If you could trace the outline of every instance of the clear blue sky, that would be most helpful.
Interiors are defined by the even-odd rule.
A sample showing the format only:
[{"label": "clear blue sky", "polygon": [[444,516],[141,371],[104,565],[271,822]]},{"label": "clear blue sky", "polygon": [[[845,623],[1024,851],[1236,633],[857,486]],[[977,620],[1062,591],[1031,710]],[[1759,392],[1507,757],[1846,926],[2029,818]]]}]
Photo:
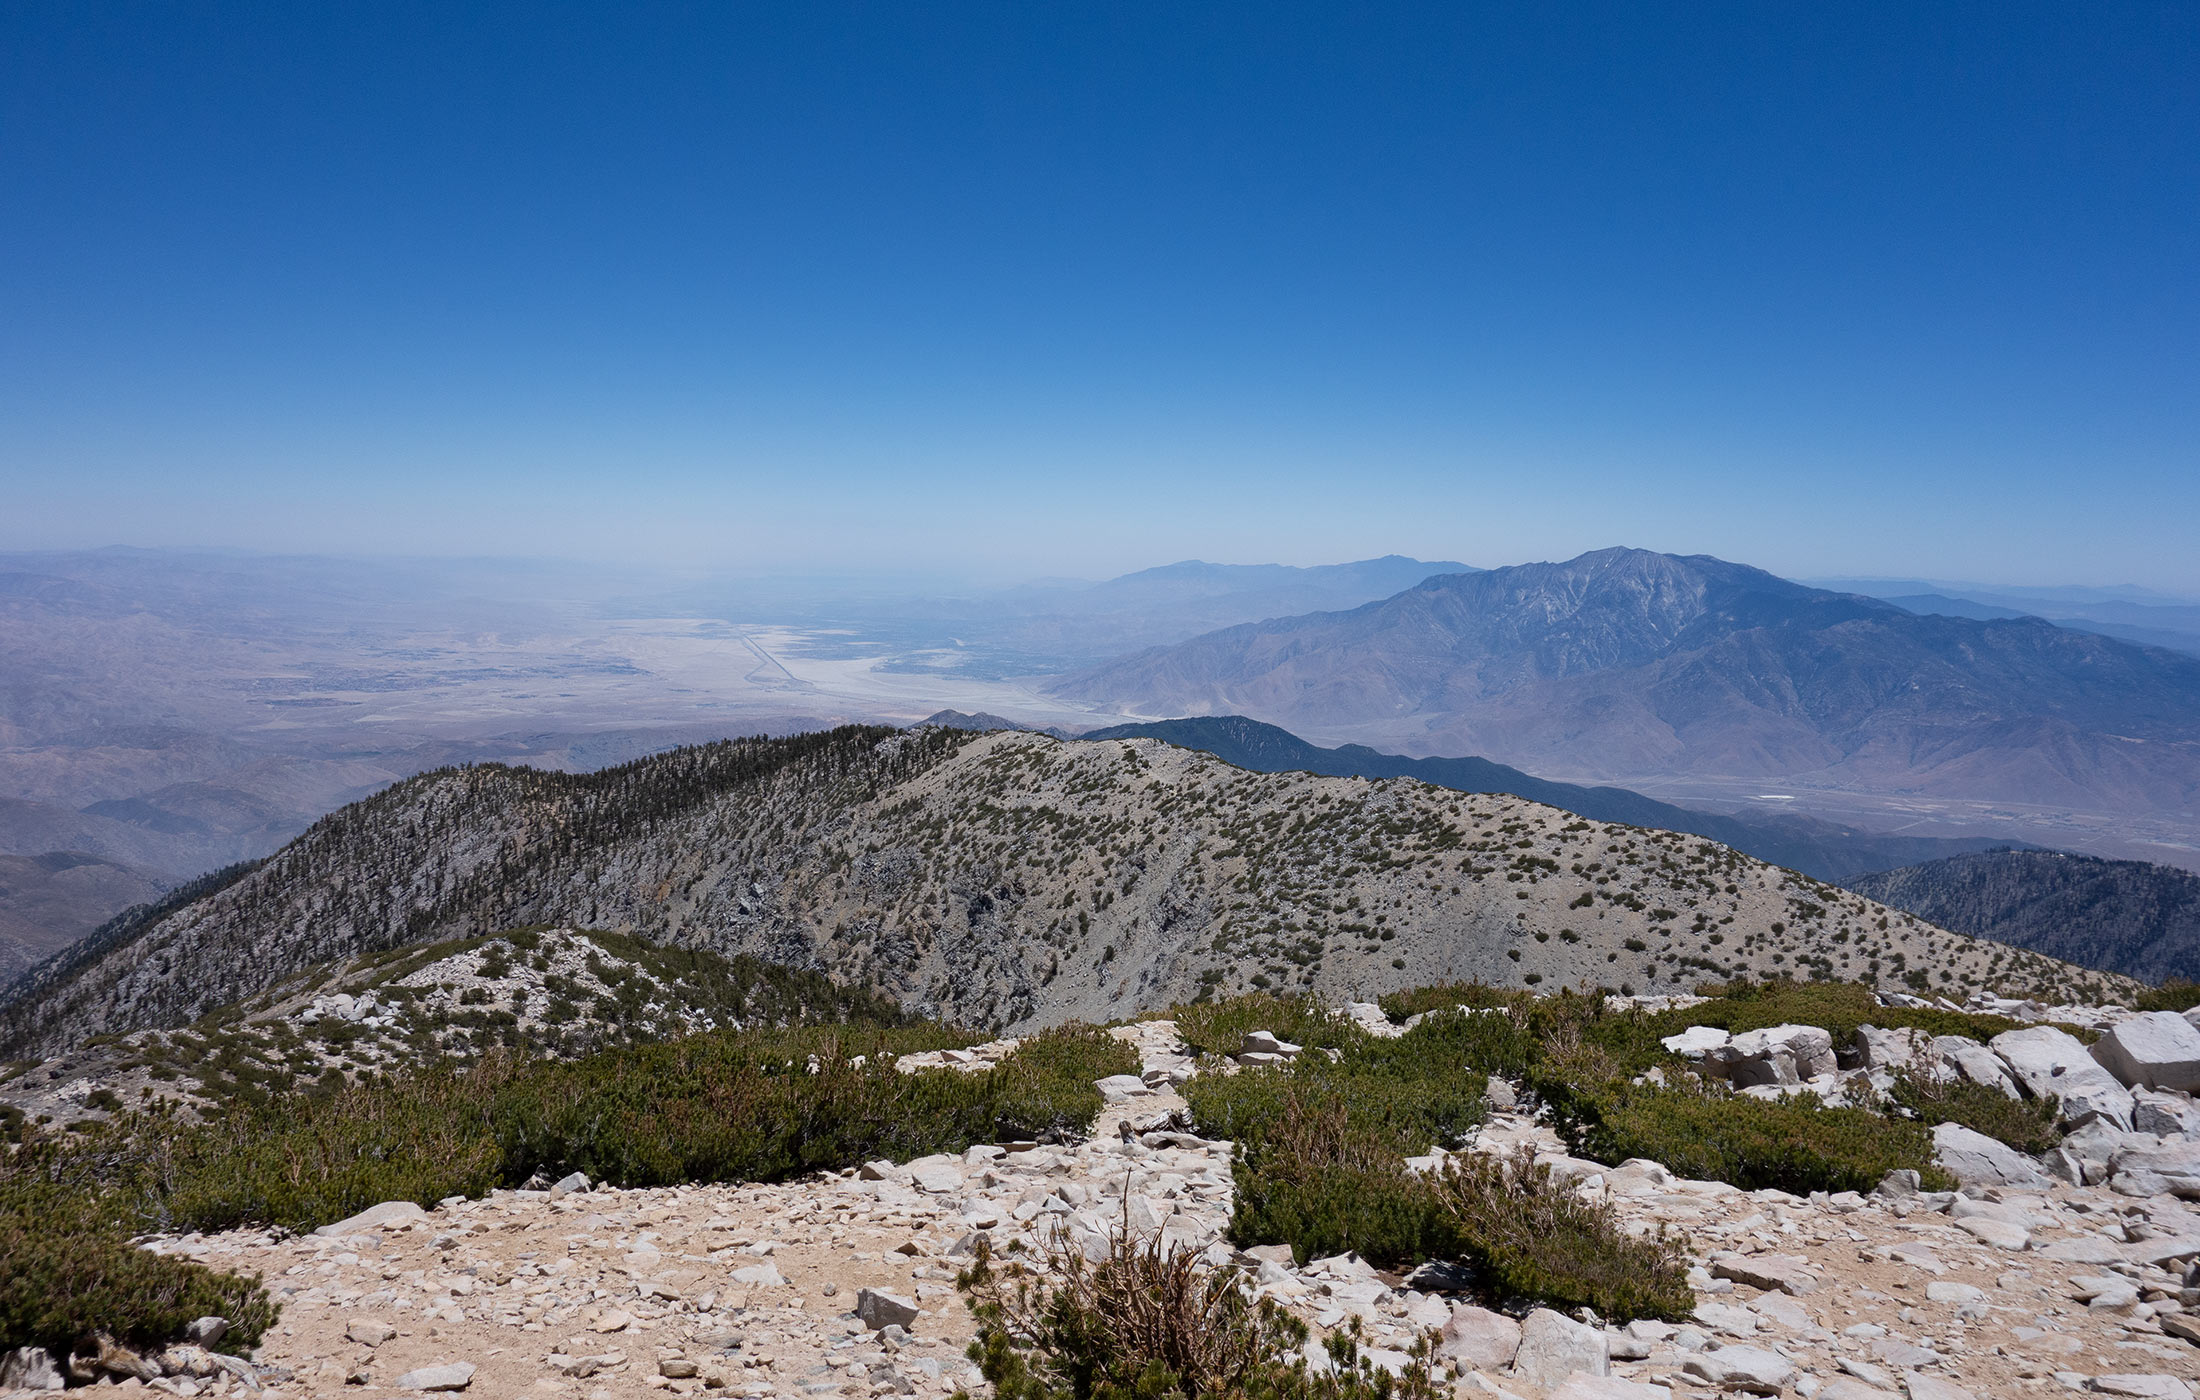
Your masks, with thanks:
[{"label": "clear blue sky", "polygon": [[1722,554],[1797,575],[1877,573],[2200,588],[2200,5],[2164,4],[1189,5],[1185,4],[67,4],[0,9],[0,546],[191,543],[302,550],[537,553],[760,566],[883,563],[1017,573],[1108,573],[1182,557],[1313,562],[1396,551],[1494,564],[1619,543]]}]

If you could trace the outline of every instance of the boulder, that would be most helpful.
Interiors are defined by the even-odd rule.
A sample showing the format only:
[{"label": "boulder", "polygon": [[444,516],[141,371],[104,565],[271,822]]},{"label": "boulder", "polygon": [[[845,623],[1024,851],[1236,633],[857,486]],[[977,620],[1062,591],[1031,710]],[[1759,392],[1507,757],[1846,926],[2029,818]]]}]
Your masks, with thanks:
[{"label": "boulder", "polygon": [[2172,1375],[2157,1373],[2126,1373],[2095,1376],[2090,1388],[2097,1393],[2120,1397],[2133,1397],[2137,1400],[2192,1400],[2193,1393],[2184,1381]]},{"label": "boulder", "polygon": [[1905,1393],[1909,1400],[1979,1400],[1978,1396],[1969,1389],[1950,1381],[1909,1371],[1903,1378]]},{"label": "boulder", "polygon": [[1858,1069],[1897,1069],[1931,1063],[1931,1037],[1913,1028],[1882,1028],[1867,1024],[1857,1027],[1851,1048]]},{"label": "boulder", "polygon": [[1102,1093],[1104,1101],[1112,1103],[1152,1094],[1154,1090],[1137,1074],[1119,1074],[1105,1077],[1095,1081],[1095,1087]]},{"label": "boulder", "polygon": [[875,1332],[889,1326],[912,1327],[922,1311],[913,1300],[886,1291],[866,1288],[860,1291],[855,1312],[859,1320]]},{"label": "boulder", "polygon": [[1728,1032],[1713,1027],[1691,1026],[1679,1034],[1662,1038],[1661,1043],[1667,1051],[1691,1059],[1698,1059],[1710,1052],[1725,1047],[1731,1038]]},{"label": "boulder", "polygon": [[382,1320],[369,1318],[354,1318],[347,1324],[346,1335],[351,1341],[371,1348],[378,1347],[397,1334],[394,1326]]},{"label": "boulder", "polygon": [[2200,1088],[2200,1031],[2176,1012],[2158,1011],[2139,1014],[2110,1027],[2091,1048],[2092,1057],[2121,1083],[2132,1088],[2167,1089],[2190,1093]]},{"label": "boulder", "polygon": [[2200,1107],[2189,1094],[2179,1092],[2149,1089],[2136,1091],[2133,1124],[2135,1131],[2163,1137],[2200,1139]]},{"label": "boulder", "polygon": [[2200,1142],[2175,1141],[2156,1147],[2130,1148],[2116,1153],[2109,1165],[2109,1186],[2119,1194],[2136,1197],[2147,1197],[2166,1193],[2189,1199],[2200,1199]]},{"label": "boulder", "polygon": [[1522,1323],[1520,1343],[1513,1362],[1512,1375],[1545,1390],[1554,1388],[1578,1372],[1601,1377],[1610,1373],[1604,1336],[1599,1329],[1574,1321],[1546,1308],[1532,1311]]},{"label": "boulder", "polygon": [[566,1195],[588,1191],[591,1186],[590,1180],[584,1172],[575,1171],[552,1185],[550,1195],[553,1200],[560,1199]]},{"label": "boulder", "polygon": [[1746,1284],[1759,1289],[1801,1296],[1815,1291],[1820,1285],[1804,1259],[1786,1254],[1767,1254],[1751,1255],[1722,1251],[1712,1255],[1710,1270],[1714,1277]]},{"label": "boulder", "polygon": [[428,1391],[457,1391],[467,1388],[477,1368],[470,1362],[453,1362],[415,1369],[399,1376],[395,1383],[398,1388]]},{"label": "boulder", "polygon": [[406,1224],[429,1221],[428,1212],[412,1201],[389,1201],[372,1207],[344,1220],[317,1228],[314,1233],[319,1236],[330,1237],[384,1228],[394,1224]]},{"label": "boulder", "polygon": [[1984,1044],[1966,1037],[1940,1036],[1932,1039],[1930,1049],[1944,1070],[1958,1078],[1998,1089],[2011,1098],[2021,1097],[2021,1091],[2005,1062]]},{"label": "boulder", "polygon": [[49,1353],[41,1347],[23,1347],[7,1352],[0,1360],[0,1391],[59,1391],[65,1389],[66,1381]]},{"label": "boulder", "polygon": [[1821,1075],[1832,1074],[1837,1068],[1830,1034],[1819,1027],[1783,1025],[1746,1032],[1731,1038],[1725,1046],[1707,1052],[1703,1062],[1707,1071],[1730,1079],[1738,1087],[1792,1085]]},{"label": "boulder", "polygon": [[1547,1393],[1545,1400],[1671,1400],[1672,1392],[1669,1387],[1652,1383],[1633,1381],[1611,1376],[1595,1376],[1578,1373]]},{"label": "boulder", "polygon": [[2123,1131],[2132,1128],[2133,1095],[2092,1057],[2087,1047],[2066,1032],[2047,1026],[2034,1026],[1998,1034],[1988,1043],[2027,1091],[2036,1096],[2059,1096],[2065,1117],[2078,1126],[2098,1118]]},{"label": "boulder", "polygon": [[1523,1329],[1520,1323],[1502,1314],[1471,1305],[1461,1305],[1455,1308],[1443,1328],[1437,1354],[1439,1358],[1458,1362],[1462,1368],[1495,1372],[1512,1365],[1520,1348]]},{"label": "boulder", "polygon": [[1717,1348],[1688,1356],[1683,1362],[1683,1372],[1701,1378],[1720,1389],[1754,1394],[1777,1395],[1796,1379],[1797,1368],[1778,1354],[1755,1347],[1737,1346]]},{"label": "boulder", "polygon": [[1963,1185],[1997,1185],[2043,1189],[2051,1184],[2036,1162],[1995,1139],[1958,1124],[1942,1122],[1933,1129],[1936,1161]]},{"label": "boulder", "polygon": [[227,1319],[217,1316],[203,1316],[186,1325],[184,1332],[185,1340],[193,1344],[210,1349],[218,1345],[228,1332],[229,1326]]}]

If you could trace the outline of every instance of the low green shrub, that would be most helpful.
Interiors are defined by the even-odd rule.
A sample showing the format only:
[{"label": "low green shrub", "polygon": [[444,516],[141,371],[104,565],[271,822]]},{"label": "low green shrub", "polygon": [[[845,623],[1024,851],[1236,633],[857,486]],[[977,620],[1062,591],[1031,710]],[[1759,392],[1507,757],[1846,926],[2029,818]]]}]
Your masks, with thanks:
[{"label": "low green shrub", "polygon": [[603,1052],[577,1061],[519,1064],[495,1056],[463,1074],[437,1070],[234,1111],[200,1130],[162,1135],[172,1165],[151,1209],[164,1226],[208,1230],[262,1222],[307,1230],[386,1200],[435,1201],[576,1170],[621,1187],[780,1179],[878,1157],[906,1158],[998,1139],[1054,1138],[1089,1125],[1103,1104],[1093,1079],[1136,1069],[1135,1050],[1098,1030],[1072,1026],[1029,1038],[999,1065],[981,1073],[941,1070],[902,1074],[891,1068],[894,1056],[970,1039],[938,1028],[808,1027],[777,1031],[715,1032]]},{"label": "low green shrub", "polygon": [[1317,1375],[1302,1355],[1308,1328],[1270,1299],[1253,1300],[1236,1269],[1211,1269],[1193,1252],[1169,1249],[1157,1236],[1140,1243],[1116,1232],[1106,1259],[1092,1263],[1078,1249],[1050,1249],[1041,1272],[1016,1261],[998,1267],[985,1247],[958,1279],[979,1325],[968,1353],[1001,1400],[1386,1400],[1439,1400],[1426,1337],[1417,1344],[1408,1365],[1396,1377],[1360,1358],[1349,1334],[1330,1339],[1331,1368]]},{"label": "low green shrub", "polygon": [[1376,1038],[1354,1029],[1334,1054],[1310,1050],[1288,1065],[1195,1077],[1184,1089],[1200,1131],[1240,1143],[1233,1170],[1238,1191],[1231,1236],[1241,1244],[1289,1243],[1300,1261],[1353,1250],[1374,1261],[1409,1264],[1450,1254],[1452,1242],[1425,1182],[1404,1170],[1403,1158],[1461,1142],[1485,1116],[1486,1075],[1474,1065],[1486,1035],[1503,1032],[1506,1016],[1433,1016],[1400,1038]]},{"label": "low green shrub", "polygon": [[1996,1088],[1966,1080],[1942,1080],[1904,1070],[1895,1071],[1889,1102],[1907,1111],[1927,1127],[1950,1121],[1994,1138],[2023,1153],[2037,1155],[2060,1145],[2058,1097],[2012,1099]]},{"label": "low green shrub", "polygon": [[1197,1053],[1231,1055],[1238,1053],[1247,1032],[1265,1030],[1285,1041],[1308,1047],[1341,1047],[1352,1037],[1363,1034],[1344,1017],[1311,995],[1284,997],[1266,993],[1251,993],[1218,1001],[1178,1006],[1171,1011],[1181,1038]]},{"label": "low green shrub", "polygon": [[190,1321],[209,1314],[227,1318],[236,1349],[253,1347],[275,1319],[277,1309],[258,1278],[217,1272],[189,1260],[152,1254],[132,1245],[124,1200],[102,1186],[77,1145],[35,1136],[0,1157],[0,1350],[40,1346],[62,1357],[102,1332],[132,1347],[147,1348],[174,1341]]},{"label": "low green shrub", "polygon": [[1575,1153],[1604,1163],[1648,1157],[1684,1177],[1722,1181],[1746,1190],[1774,1188],[1801,1195],[1814,1191],[1869,1191],[1894,1169],[1914,1169],[1935,1189],[1951,1189],[1954,1183],[1935,1165],[1929,1128],[1918,1122],[1892,1118],[1862,1108],[1830,1108],[1808,1093],[1771,1101],[1712,1088],[1609,1087],[1573,1096],[1558,1118],[1559,1130]]},{"label": "low green shrub", "polygon": [[1479,1155],[1451,1157],[1431,1184],[1431,1194],[1458,1236],[1460,1252],[1486,1282],[1501,1294],[1564,1310],[1587,1306],[1614,1324],[1646,1317],[1678,1321],[1691,1317],[1696,1303],[1686,1278],[1690,1258],[1680,1238],[1664,1233],[1639,1238],[1624,1232],[1610,1205],[1588,1202],[1527,1159],[1507,1160]]},{"label": "low green shrub", "polygon": [[1237,1190],[1229,1236],[1241,1246],[1289,1243],[1298,1262],[1352,1252],[1381,1265],[1412,1265],[1429,1258],[1454,1257],[1458,1242],[1425,1179],[1406,1171],[1398,1135],[1354,1115],[1344,1101],[1326,1095],[1284,1099],[1291,1111],[1269,1124],[1260,1135],[1242,1139],[1233,1171]]}]

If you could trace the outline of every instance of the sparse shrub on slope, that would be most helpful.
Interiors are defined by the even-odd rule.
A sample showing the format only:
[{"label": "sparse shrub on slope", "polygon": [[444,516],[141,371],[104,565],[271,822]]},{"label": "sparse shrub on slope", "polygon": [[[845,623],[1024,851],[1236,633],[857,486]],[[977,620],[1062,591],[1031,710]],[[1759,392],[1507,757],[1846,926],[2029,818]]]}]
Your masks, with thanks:
[{"label": "sparse shrub on slope", "polygon": [[1668,1234],[1634,1237],[1623,1231],[1609,1203],[1591,1203],[1529,1161],[1466,1155],[1450,1158],[1430,1187],[1436,1202],[1455,1230],[1462,1254],[1498,1293],[1565,1310],[1586,1306],[1617,1323],[1645,1317],[1683,1321],[1694,1311],[1695,1300],[1686,1278],[1689,1259],[1681,1239]]},{"label": "sparse shrub on slope", "polygon": [[1346,1104],[1333,1096],[1287,1094],[1278,1100],[1288,1111],[1265,1124],[1259,1134],[1242,1137],[1234,1172],[1237,1192],[1229,1236],[1241,1246],[1288,1243],[1299,1262],[1351,1252],[1383,1265],[1410,1266],[1422,1260],[1454,1256],[1457,1243],[1425,1180],[1406,1171],[1404,1153],[1427,1148],[1403,1148],[1398,1135],[1355,1115]]},{"label": "sparse shrub on slope", "polygon": [[1382,1400],[1438,1400],[1425,1338],[1400,1376],[1392,1376],[1359,1359],[1352,1339],[1340,1335],[1328,1344],[1334,1367],[1316,1375],[1301,1352],[1309,1330],[1270,1299],[1253,1300],[1236,1269],[1211,1269],[1195,1253],[1171,1250],[1157,1237],[1137,1243],[1118,1230],[1107,1258],[1091,1263],[1078,1249],[1054,1248],[1041,1273],[1015,1262],[997,1266],[986,1249],[958,1279],[980,1326],[968,1353],[1001,1400]]},{"label": "sparse shrub on slope", "polygon": [[202,1129],[165,1135],[161,1147],[173,1164],[152,1208],[164,1222],[200,1230],[264,1221],[305,1230],[387,1199],[434,1200],[521,1183],[533,1173],[577,1170],[622,1187],[780,1179],[882,1156],[902,1159],[1003,1137],[1054,1137],[1086,1128],[1103,1104],[1092,1080],[1137,1068],[1133,1050],[1091,1028],[1069,1027],[1030,1038],[999,1066],[976,1074],[946,1070],[901,1074],[891,1067],[896,1054],[971,1043],[973,1036],[921,1025],[895,1030],[825,1027],[770,1032],[712,1033],[560,1063],[517,1065],[495,1059],[464,1075],[435,1071],[232,1113]]},{"label": "sparse shrub on slope", "polygon": [[2187,978],[2174,976],[2167,979],[2159,986],[2143,991],[2133,999],[2134,1008],[2141,1011],[2167,1010],[2181,1012],[2200,1005],[2200,983]]}]

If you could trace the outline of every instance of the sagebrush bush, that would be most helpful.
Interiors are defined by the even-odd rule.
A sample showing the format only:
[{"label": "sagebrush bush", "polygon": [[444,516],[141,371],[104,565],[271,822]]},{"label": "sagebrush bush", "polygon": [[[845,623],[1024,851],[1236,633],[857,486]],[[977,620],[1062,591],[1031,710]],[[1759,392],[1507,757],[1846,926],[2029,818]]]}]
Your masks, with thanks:
[{"label": "sagebrush bush", "polygon": [[1265,993],[1251,993],[1218,1001],[1180,1005],[1171,1011],[1181,1038],[1197,1053],[1231,1055],[1238,1053],[1245,1033],[1265,1029],[1285,1041],[1308,1047],[1340,1047],[1357,1031],[1346,1018],[1311,995],[1286,997]]},{"label": "sagebrush bush", "polygon": [[986,1247],[957,1279],[980,1326],[968,1353],[1001,1400],[1397,1400],[1438,1400],[1425,1337],[1400,1375],[1393,1376],[1362,1360],[1349,1334],[1329,1341],[1331,1368],[1317,1375],[1301,1351],[1309,1333],[1305,1325],[1268,1298],[1255,1300],[1238,1270],[1207,1267],[1194,1252],[1170,1249],[1157,1235],[1141,1242],[1116,1229],[1106,1258],[1096,1262],[1057,1241],[1037,1270],[1016,1261],[997,1267]]},{"label": "sagebrush bush", "polygon": [[2060,1100],[2056,1097],[2012,1099],[1999,1089],[1967,1080],[1942,1079],[1907,1069],[1897,1069],[1889,1096],[1891,1103],[1905,1109],[1927,1128],[1948,1121],[1984,1134],[2028,1155],[2038,1155],[2059,1145]]},{"label": "sagebrush bush", "polygon": [[1433,1016],[1402,1037],[1384,1040],[1349,1026],[1334,1054],[1310,1049],[1290,1064],[1194,1078],[1184,1090],[1201,1131],[1240,1143],[1234,1171],[1238,1194],[1230,1232],[1240,1244],[1289,1243],[1300,1261],[1350,1251],[1381,1262],[1412,1263],[1450,1253],[1450,1239],[1424,1181],[1406,1172],[1403,1158],[1462,1141],[1484,1117],[1486,1076],[1474,1063],[1486,1035],[1502,1033],[1505,1016]]},{"label": "sagebrush bush", "polygon": [[1587,1202],[1530,1160],[1468,1155],[1450,1158],[1429,1186],[1439,1208],[1448,1218],[1462,1253],[1488,1285],[1504,1295],[1567,1311],[1585,1305],[1615,1324],[1647,1317],[1681,1322],[1692,1315],[1696,1302],[1686,1279],[1689,1257],[1682,1239],[1673,1235],[1631,1236],[1623,1230],[1610,1204]]},{"label": "sagebrush bush", "polygon": [[1103,1032],[1074,1025],[1028,1038],[998,1066],[974,1073],[946,1069],[904,1074],[891,1068],[895,1055],[937,1047],[942,1029],[825,1027],[700,1034],[654,1045],[616,1049],[570,1062],[519,1064],[493,1057],[465,1074],[437,1070],[347,1087],[327,1097],[239,1109],[201,1129],[160,1135],[171,1166],[151,1208],[164,1226],[208,1230],[264,1221],[303,1231],[389,1199],[432,1202],[575,1170],[621,1187],[777,1180],[882,1156],[902,1159],[1003,1138],[1050,1138],[1088,1126],[1103,1105],[1093,1079],[1137,1069],[1136,1051]]},{"label": "sagebrush bush", "polygon": [[123,1202],[86,1174],[97,1170],[71,1144],[35,1135],[0,1158],[0,1350],[40,1346],[62,1357],[102,1332],[131,1347],[153,1347],[175,1340],[191,1320],[214,1314],[229,1320],[231,1349],[250,1349],[274,1321],[277,1309],[258,1278],[218,1272],[186,1259],[152,1254],[132,1245]]},{"label": "sagebrush bush", "polygon": [[1935,1164],[1930,1130],[1921,1123],[1888,1117],[1862,1108],[1829,1108],[1810,1093],[1768,1100],[1714,1088],[1609,1085],[1596,1091],[1573,1094],[1557,1121],[1573,1152],[1608,1164],[1635,1157],[1653,1159],[1681,1176],[1727,1182],[1745,1190],[1774,1188],[1801,1195],[1814,1191],[1869,1191],[1894,1169],[1914,1169],[1935,1189],[1951,1189],[1954,1183]]}]

